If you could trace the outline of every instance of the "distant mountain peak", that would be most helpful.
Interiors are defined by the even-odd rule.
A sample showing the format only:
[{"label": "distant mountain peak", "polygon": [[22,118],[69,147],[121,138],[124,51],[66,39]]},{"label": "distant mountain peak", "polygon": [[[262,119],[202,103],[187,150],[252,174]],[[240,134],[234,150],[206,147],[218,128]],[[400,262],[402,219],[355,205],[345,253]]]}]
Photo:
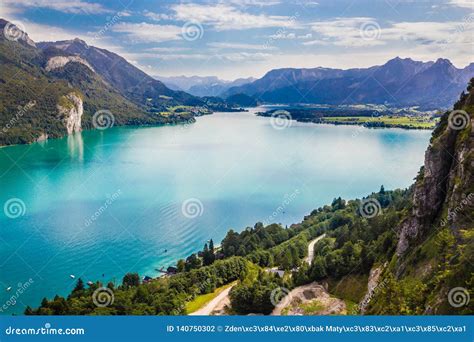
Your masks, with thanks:
[{"label": "distant mountain peak", "polygon": [[83,40],[79,38],[78,39],[77,37],[73,39],[72,42],[83,45],[87,47],[89,47],[87,43]]},{"label": "distant mountain peak", "polygon": [[22,42],[33,47],[37,47],[35,43],[28,35],[23,28],[19,25],[4,19],[0,18],[0,29],[3,37],[10,41],[17,41]]},{"label": "distant mountain peak", "polygon": [[438,58],[434,64],[437,65],[441,65],[454,66],[449,59],[442,58]]},{"label": "distant mountain peak", "polygon": [[384,65],[389,65],[408,64],[422,64],[423,62],[418,61],[414,61],[414,60],[408,57],[406,58],[402,58],[398,56],[394,58],[387,61]]},{"label": "distant mountain peak", "polygon": [[46,42],[44,43],[49,44],[54,43],[57,48],[63,49],[63,50],[73,46],[77,49],[82,50],[90,48],[90,47],[85,41],[81,39],[76,37],[76,38],[68,40],[59,41],[48,43],[50,42]]}]

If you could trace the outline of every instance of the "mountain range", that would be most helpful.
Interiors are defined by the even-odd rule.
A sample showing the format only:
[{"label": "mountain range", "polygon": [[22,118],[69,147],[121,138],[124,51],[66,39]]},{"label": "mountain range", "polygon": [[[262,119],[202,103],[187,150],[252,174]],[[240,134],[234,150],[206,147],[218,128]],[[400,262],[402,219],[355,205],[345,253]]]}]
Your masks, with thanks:
[{"label": "mountain range", "polygon": [[156,76],[155,78],[161,81],[171,89],[185,91],[195,96],[220,96],[228,90],[228,89],[250,83],[257,79],[252,77],[246,78],[240,78],[233,81],[222,80],[215,76],[180,76],[170,77]]},{"label": "mountain range", "polygon": [[302,103],[339,105],[362,104],[387,104],[395,107],[418,106],[428,109],[450,108],[463,90],[466,84],[474,75],[474,62],[462,69],[456,68],[448,59],[439,59],[434,62],[427,62],[415,61],[409,58],[404,59],[397,57],[382,65],[365,68],[345,70],[319,67],[308,69],[288,68],[271,70],[261,78],[250,83],[231,88],[221,95],[225,97],[241,93],[252,96],[260,102],[269,103]]},{"label": "mountain range", "polygon": [[[7,21],[0,18],[0,29],[3,33],[0,37],[0,145],[28,143],[43,139],[60,137],[84,129],[94,128],[94,115],[101,111],[111,111],[115,125],[152,125],[194,120],[194,116],[216,111],[235,111],[238,106],[254,106],[260,103],[310,103],[339,105],[356,104],[387,104],[395,107],[418,106],[428,109],[439,109],[451,107],[469,79],[474,76],[474,62],[463,69],[456,68],[449,60],[439,59],[435,62],[421,62],[408,59],[394,58],[383,65],[366,68],[345,70],[319,67],[310,69],[289,68],[272,70],[259,79],[238,79],[232,82],[220,80],[216,77],[160,77],[169,86],[145,73],[117,54],[88,44],[81,39],[35,43],[29,38],[28,34]],[[187,106],[186,110],[174,111],[180,106]],[[14,38],[5,36],[9,29]]]}]

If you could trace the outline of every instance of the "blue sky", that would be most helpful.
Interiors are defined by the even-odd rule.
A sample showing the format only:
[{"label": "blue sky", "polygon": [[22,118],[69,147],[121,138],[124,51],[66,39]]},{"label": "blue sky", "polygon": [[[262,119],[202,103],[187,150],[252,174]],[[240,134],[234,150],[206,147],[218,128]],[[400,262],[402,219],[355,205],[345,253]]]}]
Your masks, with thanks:
[{"label": "blue sky", "polygon": [[109,1],[77,0],[1,0],[0,17],[10,20],[26,30],[34,41],[71,39],[78,36],[91,45],[108,49],[121,55],[151,75],[171,76],[176,75],[214,75],[224,79],[254,76],[259,77],[271,69],[285,67],[364,67],[383,63],[396,56],[409,57],[418,60],[434,60],[441,57],[449,59],[460,68],[474,61],[474,0],[322,0],[314,1],[292,0],[156,1],[121,0]]}]

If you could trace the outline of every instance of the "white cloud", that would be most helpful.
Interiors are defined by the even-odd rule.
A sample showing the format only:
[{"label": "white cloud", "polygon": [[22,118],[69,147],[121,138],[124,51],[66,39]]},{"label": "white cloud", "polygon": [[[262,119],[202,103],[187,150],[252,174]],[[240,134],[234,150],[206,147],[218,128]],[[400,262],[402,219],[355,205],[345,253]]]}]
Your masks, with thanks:
[{"label": "white cloud", "polygon": [[171,19],[172,18],[168,15],[163,13],[156,13],[151,11],[145,10],[143,13],[143,15],[151,19],[151,20],[158,21]]},{"label": "white cloud", "polygon": [[0,18],[3,18],[7,20],[11,20],[16,17],[17,14],[21,12],[22,11],[18,8],[10,6],[7,6],[7,3],[3,4],[3,2],[0,7]]},{"label": "white cloud", "polygon": [[313,31],[317,33],[321,36],[321,39],[316,38],[313,43],[321,40],[330,42],[334,45],[348,47],[357,47],[383,45],[385,43],[376,37],[380,34],[380,28],[374,18],[362,17],[349,17],[347,18],[338,18],[328,21],[315,22],[311,26]]},{"label": "white cloud", "polygon": [[311,39],[313,37],[312,33],[308,33],[304,35],[300,35],[299,34],[298,39]]},{"label": "white cloud", "polygon": [[152,47],[154,48],[147,49],[147,51],[156,52],[163,52],[165,53],[183,51],[187,51],[192,50],[188,47]]},{"label": "white cloud", "polygon": [[397,42],[412,42],[416,44],[436,44],[473,43],[473,20],[464,20],[464,22],[401,22],[389,24],[387,27],[382,27],[376,22],[374,18],[360,17],[353,17],[351,18],[335,18],[334,20],[318,22],[312,24],[312,29],[319,35],[313,40],[302,44],[307,45],[326,45],[331,44],[336,46],[353,47],[359,47],[385,45]]},{"label": "white cloud", "polygon": [[211,5],[189,4],[178,4],[171,7],[175,13],[175,19],[183,21],[196,21],[202,24],[207,24],[213,26],[217,31],[228,30],[240,30],[256,28],[277,27],[290,27],[295,25],[295,20],[298,15],[296,12],[294,17],[282,16],[268,16],[264,14],[256,15],[244,12],[232,6],[223,4]]},{"label": "white cloud", "polygon": [[303,45],[308,46],[316,45],[325,46],[329,45],[331,44],[327,41],[319,39],[315,39],[315,40],[306,41],[302,43]]},{"label": "white cloud", "polygon": [[122,17],[128,17],[132,15],[132,12],[128,10],[124,10],[119,12],[116,14]]},{"label": "white cloud", "polygon": [[199,53],[168,54],[150,53],[125,53],[127,60],[141,60],[148,59],[168,61],[185,60],[208,60],[211,67],[213,65],[211,61],[243,62],[250,62],[263,61],[270,57],[270,54],[257,52],[236,52],[234,53],[209,54]]},{"label": "white cloud", "polygon": [[236,43],[218,42],[208,43],[207,45],[214,48],[225,49],[229,49],[250,50],[272,50],[276,49],[275,47],[265,46],[261,44],[252,44]]},{"label": "white cloud", "polygon": [[112,31],[120,33],[124,33],[130,40],[138,42],[162,42],[182,39],[182,28],[178,26],[172,25],[163,25],[151,24],[143,22],[141,23],[119,23],[113,26]]},{"label": "white cloud", "polygon": [[102,6],[101,4],[88,2],[80,0],[20,0],[22,1],[14,0],[2,0],[2,6],[15,8],[23,10],[27,8],[45,8],[54,10],[59,11],[64,13],[83,14],[93,14],[112,13],[113,11]]},{"label": "white cloud", "polygon": [[268,6],[272,6],[277,5],[281,3],[281,1],[277,0],[222,0],[219,2],[224,3],[230,3],[234,5],[243,6],[261,6],[259,7]]},{"label": "white cloud", "polygon": [[448,3],[450,5],[459,7],[463,8],[467,8],[473,10],[474,10],[474,2],[471,0],[449,0]]}]

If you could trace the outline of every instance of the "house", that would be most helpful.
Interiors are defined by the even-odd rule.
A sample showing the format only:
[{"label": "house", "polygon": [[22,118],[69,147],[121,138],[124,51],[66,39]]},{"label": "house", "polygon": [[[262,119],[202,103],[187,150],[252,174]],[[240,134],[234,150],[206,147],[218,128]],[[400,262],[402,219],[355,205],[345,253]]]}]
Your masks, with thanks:
[{"label": "house", "polygon": [[167,269],[167,273],[170,274],[176,274],[178,272],[177,268],[173,266],[169,266]]},{"label": "house", "polygon": [[148,276],[144,276],[143,279],[143,281],[141,281],[145,284],[148,283],[154,279]]}]

